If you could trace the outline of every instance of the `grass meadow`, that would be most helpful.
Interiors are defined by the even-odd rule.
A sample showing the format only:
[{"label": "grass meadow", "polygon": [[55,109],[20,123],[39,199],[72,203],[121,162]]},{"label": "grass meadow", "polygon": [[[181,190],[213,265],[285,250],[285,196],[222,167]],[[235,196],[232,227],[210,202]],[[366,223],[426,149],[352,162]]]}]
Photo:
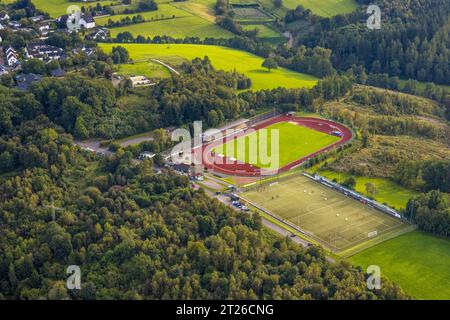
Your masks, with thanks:
[{"label": "grass meadow", "polygon": [[[379,202],[388,204],[389,206],[398,210],[404,209],[409,199],[419,194],[417,191],[411,190],[403,187],[390,180],[382,178],[372,178],[368,177],[354,176],[356,183],[355,190],[360,193],[367,195],[366,188],[366,184],[369,183],[373,184],[376,188],[377,192],[374,197],[375,200]],[[327,170],[319,170],[318,174],[330,179],[337,179],[337,183],[341,183],[348,178],[352,176],[351,174],[343,173]]]},{"label": "grass meadow", "polygon": [[430,234],[419,231],[415,231],[410,233],[397,237],[370,248],[349,258],[352,263],[366,268],[370,265],[378,265],[381,269],[381,273],[385,276],[401,285],[406,292],[418,299],[450,299],[450,240],[436,237]]},{"label": "grass meadow", "polygon": [[[132,59],[140,61],[147,61],[153,58],[159,59],[169,64],[180,63],[185,60],[191,60],[197,57],[203,58],[207,55],[216,69],[230,71],[236,70],[248,76],[252,81],[252,85],[251,89],[256,90],[267,89],[271,89],[279,87],[294,88],[299,88],[303,87],[310,88],[316,85],[318,78],[310,75],[300,73],[283,68],[279,68],[274,70],[269,71],[261,66],[263,62],[263,58],[244,51],[219,46],[180,44],[119,44],[129,50]],[[117,44],[99,44],[103,49],[108,52]]]},{"label": "grass meadow", "polygon": [[[82,2],[72,2],[68,0],[32,0],[32,3],[39,9],[50,14],[51,17],[55,18],[65,14],[67,14],[67,8],[72,5],[85,6],[95,6],[98,2],[102,5],[116,4],[120,1],[91,1],[86,3]],[[14,2],[11,0],[7,0],[7,2]]]}]

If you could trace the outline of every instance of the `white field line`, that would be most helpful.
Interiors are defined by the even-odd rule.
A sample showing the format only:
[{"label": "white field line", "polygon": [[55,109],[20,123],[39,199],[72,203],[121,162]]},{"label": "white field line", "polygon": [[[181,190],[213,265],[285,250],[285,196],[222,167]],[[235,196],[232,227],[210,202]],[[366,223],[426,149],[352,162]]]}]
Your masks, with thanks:
[{"label": "white field line", "polygon": [[150,59],[153,61],[162,65],[167,68],[174,73],[179,76],[180,76],[180,73],[172,67],[171,66],[167,64],[162,61],[155,59]]}]

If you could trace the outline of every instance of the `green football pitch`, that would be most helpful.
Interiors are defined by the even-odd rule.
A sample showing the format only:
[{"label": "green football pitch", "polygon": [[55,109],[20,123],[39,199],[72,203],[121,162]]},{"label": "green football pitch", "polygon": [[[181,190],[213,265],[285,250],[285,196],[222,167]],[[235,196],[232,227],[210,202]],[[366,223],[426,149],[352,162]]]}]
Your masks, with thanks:
[{"label": "green football pitch", "polygon": [[304,127],[295,123],[285,122],[280,122],[261,129],[257,130],[221,145],[214,148],[213,151],[219,154],[262,168],[278,169],[293,162],[332,144],[339,141],[339,137],[334,136]]},{"label": "green football pitch", "polygon": [[401,285],[402,288],[409,294],[418,299],[431,299],[450,300],[450,239],[442,238],[437,237],[431,234],[419,231],[415,231],[382,243],[361,252],[353,256],[349,260],[354,264],[366,268],[370,265],[378,265],[381,269],[382,274]]},{"label": "green football pitch", "polygon": [[319,242],[326,247],[334,251],[342,251],[365,241],[397,229],[406,226],[402,221],[367,206],[302,175],[295,175],[283,178],[278,182],[258,186],[240,195],[243,199],[260,208],[298,227],[313,239]]}]

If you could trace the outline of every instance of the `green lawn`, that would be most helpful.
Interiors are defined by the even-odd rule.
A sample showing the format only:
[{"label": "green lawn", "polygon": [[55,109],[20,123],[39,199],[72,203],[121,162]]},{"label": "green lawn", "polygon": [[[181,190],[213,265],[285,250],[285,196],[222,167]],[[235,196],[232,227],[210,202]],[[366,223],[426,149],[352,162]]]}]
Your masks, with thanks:
[{"label": "green lawn", "polygon": [[[252,164],[259,167],[275,169],[286,165],[336,142],[339,138],[298,125],[285,122],[281,122],[238,138],[214,149],[218,153],[237,159],[243,162]],[[279,151],[277,164],[274,168],[274,163],[267,164],[264,160],[265,154],[272,160],[276,159],[276,154],[271,154],[273,142],[277,142]],[[279,141],[272,140],[274,130],[278,130],[279,134]],[[261,131],[265,131],[267,139],[260,139]]]},{"label": "green lawn", "polygon": [[436,237],[419,231],[415,231],[390,240],[368,249],[351,257],[350,260],[353,264],[359,265],[365,268],[370,265],[376,265],[380,266],[382,274],[392,280],[400,284],[407,293],[419,299],[450,299],[450,240]]},{"label": "green lawn", "polygon": [[[419,194],[417,191],[411,190],[403,187],[387,179],[379,178],[374,178],[355,176],[354,177],[357,183],[355,189],[358,193],[366,194],[366,183],[371,183],[377,188],[377,193],[374,198],[379,202],[388,204],[389,206],[399,210],[405,208],[409,199]],[[331,180],[336,178],[339,183],[341,183],[346,179],[352,176],[352,175],[345,173],[341,173],[328,170],[322,170],[317,173]]]},{"label": "green lawn", "polygon": [[[270,72],[262,67],[263,58],[244,51],[219,46],[176,44],[165,45],[153,44],[119,44],[129,50],[132,59],[137,60],[147,60],[154,58],[170,63],[176,60],[181,61],[185,59],[191,60],[197,57],[201,58],[208,56],[216,69],[231,71],[235,70],[245,74],[252,79],[252,90],[271,89],[279,87],[294,88],[306,87],[311,88],[317,83],[318,79],[313,76],[300,73],[283,68],[279,68]],[[108,52],[117,44],[99,44],[103,49]]]},{"label": "green lawn", "polygon": [[138,24],[134,24],[110,29],[111,35],[113,37],[118,36],[116,35],[127,31],[136,36],[141,35],[147,37],[163,36],[164,35],[175,38],[194,37],[198,37],[203,39],[207,37],[216,38],[232,38],[234,35],[230,32],[204,19],[194,16],[186,16],[186,17],[148,22]]},{"label": "green lawn", "polygon": [[358,6],[355,0],[283,0],[283,8],[276,8],[273,3],[273,0],[260,0],[259,2],[268,10],[281,17],[283,17],[287,9],[295,9],[298,5],[302,5],[304,8],[309,9],[315,14],[320,16],[329,17],[334,16],[340,14],[350,13],[354,11]]},{"label": "green lawn", "polygon": [[283,3],[284,6],[290,9],[295,9],[298,5],[302,5],[305,9],[310,9],[314,14],[326,17],[336,16],[334,15],[349,13],[353,12],[357,8],[357,4],[355,0],[284,0]]},{"label": "green lawn", "polygon": [[106,25],[109,19],[114,21],[118,21],[128,16],[131,18],[139,14],[147,21],[145,23],[133,24],[114,28],[110,28],[111,36],[115,37],[119,34],[127,31],[131,33],[135,36],[141,35],[147,37],[164,36],[164,35],[176,38],[193,37],[198,37],[203,39],[208,37],[215,38],[230,38],[234,36],[232,33],[218,26],[215,22],[214,10],[213,7],[215,3],[214,0],[208,0],[176,2],[164,1],[158,1],[158,11],[116,15],[98,18],[96,21],[99,25]]},{"label": "green lawn", "polygon": [[273,28],[261,23],[262,24],[250,24],[242,25],[242,28],[247,31],[251,31],[255,29],[258,29],[258,35],[257,33],[258,38],[267,39],[272,39],[280,41],[285,40],[285,38],[277,31]]},{"label": "green lawn", "polygon": [[[50,16],[55,18],[62,15],[67,14],[67,8],[72,5],[78,5],[79,7],[86,6],[84,7],[95,6],[98,2],[102,5],[118,3],[120,1],[92,1],[87,3],[79,2],[71,2],[68,0],[32,0],[32,3],[39,9],[50,14]],[[8,0],[8,2],[14,2],[9,0]]]},{"label": "green lawn", "polygon": [[138,15],[142,16],[146,21],[155,20],[176,17],[174,18],[187,17],[192,16],[192,15],[183,10],[181,10],[169,4],[161,4],[158,6],[158,10],[154,11],[144,12],[129,14],[119,14],[111,16],[104,16],[95,19],[97,25],[107,25],[108,21],[111,20],[115,22],[123,19],[127,17],[131,18]]},{"label": "green lawn", "polygon": [[170,71],[165,67],[157,63],[150,61],[143,62],[139,62],[119,65],[118,69],[117,74],[126,76],[143,75],[150,79],[157,79],[166,78],[170,77]]}]

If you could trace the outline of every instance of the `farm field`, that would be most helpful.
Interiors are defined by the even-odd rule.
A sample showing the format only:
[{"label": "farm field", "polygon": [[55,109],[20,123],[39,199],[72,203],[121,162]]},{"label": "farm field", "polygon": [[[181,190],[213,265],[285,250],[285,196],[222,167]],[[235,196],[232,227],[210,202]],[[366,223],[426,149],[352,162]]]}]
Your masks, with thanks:
[{"label": "farm field", "polygon": [[[358,6],[355,0],[283,0],[283,6],[279,8],[274,6],[273,0],[259,0],[259,3],[267,10],[281,18],[285,15],[288,9],[295,9],[298,5],[302,5],[305,9],[310,9],[314,14],[325,17],[331,17],[339,14],[343,14],[353,12]],[[234,3],[239,3],[244,2],[236,0]]]},{"label": "farm field", "polygon": [[[283,0],[283,6],[288,9],[295,9],[298,5],[302,5],[304,8],[309,9],[315,14],[320,16],[327,17],[336,16],[334,15],[349,13],[353,12],[358,6],[355,0]],[[261,2],[264,6],[268,6],[269,8],[274,7],[272,0],[262,0]]]},{"label": "farm field", "polygon": [[[180,63],[185,60],[191,60],[197,57],[201,58],[208,56],[216,69],[230,71],[236,70],[248,76],[252,81],[252,90],[270,89],[282,86],[288,88],[313,87],[319,79],[310,75],[300,73],[283,68],[279,68],[270,72],[262,67],[263,58],[257,56],[247,52],[219,46],[199,45],[172,44],[168,45],[152,44],[120,44],[129,51],[132,59],[142,61],[154,58],[159,59],[170,64],[177,60]],[[106,52],[109,52],[115,44],[99,44]]]},{"label": "farm field", "polygon": [[352,263],[366,268],[370,265],[376,265],[380,266],[382,275],[400,284],[403,289],[409,294],[419,299],[450,299],[450,240],[439,238],[423,232],[415,231],[387,241],[368,249],[349,258]]},{"label": "farm field", "polygon": [[[374,198],[377,202],[389,204],[387,205],[398,210],[405,208],[408,201],[413,197],[419,194],[419,192],[405,188],[387,179],[379,178],[372,178],[368,177],[354,176],[356,183],[355,190],[360,193],[367,195],[365,184],[370,183],[376,186],[377,192]],[[338,183],[341,183],[352,175],[345,173],[341,173],[329,170],[319,170],[318,174],[323,176],[331,180],[336,179]]]},{"label": "farm field", "polygon": [[147,22],[112,28],[110,30],[112,37],[116,37],[118,33],[129,32],[135,36],[141,35],[145,37],[168,36],[175,38],[194,37],[198,37],[203,39],[208,37],[215,38],[232,38],[234,34],[202,18],[192,15],[184,17]]},{"label": "farm field", "polygon": [[[172,1],[171,5],[181,10],[183,10],[197,16],[205,19],[215,24],[215,17],[214,6],[216,2],[215,0],[191,0],[193,1],[173,2]],[[164,1],[166,0],[161,0]]]},{"label": "farm field", "polygon": [[250,7],[245,7],[241,8],[233,8],[233,11],[235,15],[235,19],[238,21],[274,21],[273,17],[258,8]]},{"label": "farm field", "polygon": [[340,251],[346,249],[370,239],[369,234],[376,231],[379,236],[406,226],[403,222],[388,215],[367,206],[306,177],[302,175],[295,175],[280,179],[279,183],[266,184],[255,188],[242,194],[243,199],[259,206],[305,231],[308,235],[334,251]]},{"label": "farm field", "polygon": [[258,32],[257,37],[263,39],[270,41],[272,40],[281,42],[286,39],[279,33],[279,32],[272,28],[266,25],[261,23],[262,24],[243,24],[242,27],[244,30],[249,31],[256,29],[258,29]]},{"label": "farm field", "polygon": [[150,20],[167,19],[169,18],[174,19],[184,17],[188,17],[192,15],[169,4],[158,4],[158,10],[154,11],[142,12],[131,14],[118,14],[114,15],[95,18],[96,24],[103,26],[107,26],[109,19],[115,22],[121,20],[127,17],[130,17],[130,19],[134,16],[140,15],[146,20]]},{"label": "farm field", "polygon": [[[235,158],[242,162],[251,164],[261,168],[265,168],[269,167],[261,157],[267,155],[273,160],[275,155],[271,154],[272,146],[272,132],[277,129],[279,133],[279,156],[277,168],[282,167],[299,159],[315,152],[340,140],[339,137],[333,136],[298,125],[285,122],[280,122],[275,124],[228,142],[213,149],[216,153],[224,155],[231,158]],[[262,129],[266,132],[265,140],[260,139]],[[245,147],[243,151],[240,146]],[[261,153],[259,148],[263,148]]]}]

